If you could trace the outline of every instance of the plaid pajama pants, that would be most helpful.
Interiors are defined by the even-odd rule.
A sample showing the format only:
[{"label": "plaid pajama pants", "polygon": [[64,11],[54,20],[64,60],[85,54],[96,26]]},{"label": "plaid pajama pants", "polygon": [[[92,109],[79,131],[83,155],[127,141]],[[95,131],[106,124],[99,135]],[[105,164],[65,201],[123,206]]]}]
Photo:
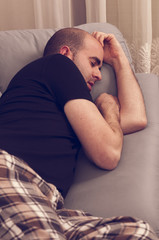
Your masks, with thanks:
[{"label": "plaid pajama pants", "polygon": [[37,174],[23,161],[11,155],[4,151],[0,151],[0,239],[7,240],[36,240],[44,239],[46,240],[57,239],[61,240],[65,239],[78,240],[78,239],[85,240],[92,239],[90,240],[107,239],[120,240],[133,239],[158,239],[148,223],[138,219],[129,217],[100,218],[92,216],[82,211],[65,209],[63,207],[63,198],[57,190],[55,186],[46,182]]}]

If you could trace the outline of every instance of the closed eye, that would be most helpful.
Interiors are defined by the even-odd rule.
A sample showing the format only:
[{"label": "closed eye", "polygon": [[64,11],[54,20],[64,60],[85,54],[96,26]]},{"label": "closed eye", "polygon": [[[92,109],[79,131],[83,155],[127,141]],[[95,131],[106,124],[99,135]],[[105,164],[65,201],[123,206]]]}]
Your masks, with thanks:
[{"label": "closed eye", "polygon": [[90,62],[92,67],[95,67],[96,66],[96,62],[92,61]]},{"label": "closed eye", "polygon": [[95,57],[90,57],[89,60],[90,58],[90,63],[92,67],[99,66],[99,70],[101,70],[101,67],[102,63],[99,58]]}]

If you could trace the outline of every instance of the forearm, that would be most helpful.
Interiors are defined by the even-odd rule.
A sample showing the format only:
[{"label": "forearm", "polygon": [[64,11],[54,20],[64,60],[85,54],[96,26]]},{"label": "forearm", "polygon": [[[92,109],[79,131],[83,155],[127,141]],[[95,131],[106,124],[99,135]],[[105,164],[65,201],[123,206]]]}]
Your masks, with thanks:
[{"label": "forearm", "polygon": [[104,109],[106,108],[100,106],[100,108],[98,105],[98,108],[100,111],[103,117],[109,126],[113,133],[117,135],[119,138],[120,139],[122,140],[123,134],[120,123],[120,119],[119,114],[117,114],[111,110],[107,109]]},{"label": "forearm", "polygon": [[[109,140],[114,148],[117,152],[120,156],[121,153],[123,141],[123,132],[120,123],[119,109],[119,105],[116,97],[114,97],[108,94],[101,94],[95,102],[98,109],[109,127],[110,131],[110,136],[111,136]],[[119,158],[120,160],[120,157]]]},{"label": "forearm", "polygon": [[116,74],[118,91],[118,97],[120,105],[120,123],[123,130],[123,133],[126,134],[137,131],[142,129],[146,126],[147,122],[145,107],[143,98],[141,90],[139,85],[134,75],[127,59],[125,55],[121,55],[115,62],[114,60],[113,66]]},{"label": "forearm", "polygon": [[[116,114],[108,113],[107,114],[104,118],[107,123],[112,131],[112,141],[114,142],[114,146],[118,153],[120,155],[122,150],[123,140],[123,132],[119,121],[119,117]],[[120,160],[120,156],[119,157]]]},{"label": "forearm", "polygon": [[[104,135],[103,140],[99,146],[101,148],[105,148],[104,155],[106,156],[102,156],[103,154],[101,155],[101,159],[99,162],[95,160],[96,164],[101,167],[106,169],[111,170],[115,168],[117,166],[120,159],[122,150],[123,142],[123,132],[120,125],[119,121],[119,117],[111,111],[104,114],[100,111],[105,121],[105,125],[106,127],[107,128],[103,127],[103,137]],[[104,159],[104,161],[101,160]]]}]

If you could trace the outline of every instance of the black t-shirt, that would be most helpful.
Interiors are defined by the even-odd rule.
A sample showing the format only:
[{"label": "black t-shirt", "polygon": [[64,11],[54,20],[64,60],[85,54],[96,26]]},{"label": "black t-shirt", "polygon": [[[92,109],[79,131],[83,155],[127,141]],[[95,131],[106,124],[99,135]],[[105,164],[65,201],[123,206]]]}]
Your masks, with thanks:
[{"label": "black t-shirt", "polygon": [[80,98],[92,101],[92,99],[84,79],[79,70],[71,60],[63,55],[58,54],[41,58],[29,64],[16,74],[10,83],[6,91],[2,96],[0,100],[0,148],[5,150],[14,155],[21,158],[25,161],[47,181],[53,183],[61,192],[65,196],[73,178],[73,175],[76,163],[76,156],[80,148],[80,144],[64,113],[64,106],[67,101]]}]

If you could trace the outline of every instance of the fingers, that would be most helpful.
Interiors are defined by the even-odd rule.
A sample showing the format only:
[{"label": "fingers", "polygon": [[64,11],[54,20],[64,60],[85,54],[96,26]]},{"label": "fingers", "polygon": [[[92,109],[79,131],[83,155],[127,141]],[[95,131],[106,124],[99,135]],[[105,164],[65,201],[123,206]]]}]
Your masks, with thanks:
[{"label": "fingers", "polygon": [[102,47],[104,47],[105,41],[108,42],[112,40],[112,39],[116,37],[112,34],[108,34],[101,32],[94,31],[93,33],[92,31],[92,36],[95,38],[101,43]]},{"label": "fingers", "polygon": [[103,48],[104,46],[105,34],[98,32],[97,33],[96,31],[92,33],[92,36],[98,40],[102,46]]}]

